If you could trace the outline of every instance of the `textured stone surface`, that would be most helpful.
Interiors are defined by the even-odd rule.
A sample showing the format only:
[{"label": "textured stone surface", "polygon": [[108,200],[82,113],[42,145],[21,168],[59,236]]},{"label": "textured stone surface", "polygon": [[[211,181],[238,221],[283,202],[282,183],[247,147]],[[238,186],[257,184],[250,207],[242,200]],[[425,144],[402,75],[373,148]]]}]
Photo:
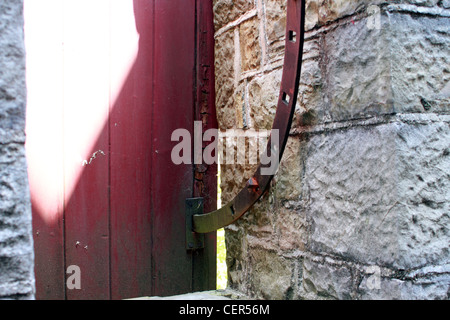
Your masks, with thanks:
[{"label": "textured stone surface", "polygon": [[266,25],[267,41],[269,52],[269,58],[281,58],[284,52],[286,20],[286,1],[270,0],[265,2]]},{"label": "textured stone surface", "polygon": [[239,28],[240,37],[241,68],[242,72],[244,72],[259,68],[261,61],[261,47],[259,43],[259,27],[258,29],[259,22],[256,18],[252,18],[242,23]]},{"label": "textured stone surface", "polygon": [[450,80],[450,61],[449,57],[450,37],[449,18],[424,16],[419,17],[405,14],[390,14],[391,24],[390,50],[392,59],[391,65],[392,93],[395,110],[401,112],[450,112],[450,100],[440,104],[432,101]]},{"label": "textured stone surface", "polygon": [[24,137],[23,130],[25,119],[26,91],[24,91],[25,85],[24,43],[23,32],[23,22],[21,1],[4,0],[0,5],[0,12],[1,16],[0,23],[0,99],[1,106],[0,121],[0,143],[6,143],[12,141],[24,142]]},{"label": "textured stone surface", "polygon": [[368,28],[370,17],[355,21],[343,21],[338,28],[327,29],[326,32],[317,32],[312,38],[306,39],[298,109],[295,125],[307,125],[325,122],[371,117],[375,115],[388,114],[395,112],[448,112],[450,100],[441,97],[440,92],[449,81],[450,65],[448,58],[449,37],[448,18],[439,16],[418,16],[380,11],[380,28]]},{"label": "textured stone surface", "polygon": [[399,249],[399,261],[406,268],[424,266],[428,264],[441,264],[448,263],[450,256],[448,244],[450,243],[450,208],[449,204],[450,194],[450,126],[448,117],[446,122],[424,123],[410,123],[398,125],[396,140],[397,148],[397,191],[399,195],[398,204],[393,211],[398,215]]},{"label": "textured stone surface", "polygon": [[350,22],[343,25],[323,35],[321,41],[322,50],[325,51],[320,60],[320,66],[324,80],[323,96],[320,100],[323,105],[319,108],[323,110],[324,119],[321,121],[339,121],[347,119],[366,117],[376,114],[391,113],[392,109],[390,69],[389,42],[388,30],[390,26],[383,25],[380,30],[375,29],[371,30],[366,27],[367,20],[358,21],[359,26]]},{"label": "textured stone surface", "polygon": [[255,129],[260,129],[271,130],[278,100],[279,91],[281,81],[282,69],[272,71],[270,74],[260,77],[256,77],[250,82],[248,91],[249,93],[249,111],[252,125],[250,126]]},{"label": "textured stone surface", "polygon": [[[449,100],[437,101],[440,92],[449,80],[450,68],[447,49],[449,40],[448,18],[437,17],[431,18],[424,16],[414,18],[408,15],[395,13],[388,16],[383,14],[380,21],[381,29],[367,29],[368,19],[362,19],[354,24],[349,22],[342,25],[306,42],[305,47],[305,59],[301,81],[300,107],[298,120],[300,125],[368,117],[396,112],[448,112]],[[323,52],[319,57],[315,52]]]},{"label": "textured stone surface", "polygon": [[334,266],[322,260],[325,259],[313,259],[305,258],[303,261],[303,271],[302,284],[300,291],[301,296],[306,299],[351,299],[352,285],[352,274],[350,268],[343,266]]},{"label": "textured stone surface", "polygon": [[305,157],[305,153],[301,151],[305,146],[304,142],[294,136],[288,139],[283,156],[279,166],[279,169],[272,184],[275,196],[282,201],[290,200],[297,201],[299,200],[302,192],[303,167],[302,163]]},{"label": "textured stone surface", "polygon": [[381,228],[380,223],[397,199],[395,167],[396,163],[395,148],[395,128],[391,126],[382,126],[365,129],[358,128],[342,132],[327,133],[312,136],[308,144],[308,157],[305,164],[305,191],[308,202],[308,215],[311,222],[310,250],[318,253],[322,252],[335,253],[356,260],[369,263],[384,263],[391,264],[396,262],[397,240],[396,220],[391,216],[385,220]]},{"label": "textured stone surface", "polygon": [[396,123],[369,128],[357,128],[347,131],[314,136],[308,145],[310,156],[307,160],[305,177],[308,200],[310,205],[308,210],[312,228],[310,241],[311,251],[334,253],[363,263],[383,265],[406,269],[422,266],[427,263],[436,264],[444,263],[449,257],[447,245],[450,238],[448,208],[449,187],[448,182],[448,172],[440,168],[448,167],[449,131],[448,123],[440,123],[425,125],[412,125]]},{"label": "textured stone surface", "polygon": [[[383,1],[379,0],[308,0],[306,4],[306,30],[300,89],[293,125],[283,159],[267,193],[241,220],[226,229],[227,257],[230,287],[257,298],[295,299],[448,299],[450,285],[449,254],[449,142],[450,69],[448,56],[450,11],[448,1],[426,0]],[[216,37],[219,58],[229,57],[221,52],[234,52],[234,67],[217,71],[218,81],[227,81],[232,90],[227,103],[220,97],[218,106],[220,127],[270,129],[276,109],[284,49],[285,1],[271,0],[257,0],[219,30]],[[222,201],[228,201],[243,187],[253,171],[249,165],[228,165],[222,167]],[[244,66],[244,45],[261,52],[249,54],[258,64]],[[254,30],[252,39],[243,35],[242,30]],[[227,34],[234,37],[234,41],[219,42]],[[222,61],[215,66],[229,65],[230,61]]]},{"label": "textured stone surface", "polygon": [[234,95],[234,61],[235,57],[234,40],[234,35],[233,31],[229,31],[216,38],[215,62],[216,78],[216,101],[218,117],[223,120],[219,122],[220,129],[234,128],[236,122],[236,118],[233,107],[233,102],[232,98]]},{"label": "textured stone surface", "polygon": [[256,298],[278,300],[288,299],[291,291],[292,291],[291,282],[293,269],[289,261],[278,255],[274,252],[267,251],[262,249],[252,249],[250,252],[249,262],[252,266],[252,272],[248,275],[251,279],[253,294]]},{"label": "textured stone surface", "polygon": [[308,240],[308,234],[309,224],[304,213],[296,210],[284,208],[278,208],[274,227],[275,231],[275,242],[282,251],[292,251],[296,250],[305,251]]},{"label": "textured stone surface", "polygon": [[27,175],[27,166],[25,157],[24,144],[25,137],[24,133],[26,96],[25,79],[25,56],[23,30],[22,1],[5,0],[0,3],[0,299],[30,299],[34,297],[33,247],[31,233],[31,211]]},{"label": "textured stone surface", "polygon": [[247,11],[255,8],[254,1],[244,0],[213,0],[214,9],[215,17],[215,29],[217,30],[229,23],[237,19],[244,13]]}]

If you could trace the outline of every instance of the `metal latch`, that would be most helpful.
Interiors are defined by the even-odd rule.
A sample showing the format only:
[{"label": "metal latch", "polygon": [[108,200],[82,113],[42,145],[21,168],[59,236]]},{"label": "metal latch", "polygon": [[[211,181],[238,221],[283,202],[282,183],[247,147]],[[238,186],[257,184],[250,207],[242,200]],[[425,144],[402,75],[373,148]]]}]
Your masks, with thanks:
[{"label": "metal latch", "polygon": [[203,198],[190,198],[186,200],[186,249],[189,250],[196,250],[204,248],[204,234],[197,233],[192,230],[194,230],[193,225],[193,215],[202,215],[204,206]]},{"label": "metal latch", "polygon": [[267,173],[266,168],[267,164],[261,162],[253,175],[248,182],[246,187],[241,190],[234,198],[223,207],[208,213],[203,213],[203,201],[198,199],[188,199],[187,219],[186,226],[187,247],[191,250],[202,247],[203,240],[199,238],[201,234],[210,233],[233,223],[245,214],[263,195],[268,188],[281,160],[290,132],[291,125],[295,112],[299,87],[303,57],[303,51],[305,27],[305,0],[288,0],[287,5],[285,47],[285,53],[282,78],[281,82],[277,108],[272,128],[272,133],[278,132],[276,135],[271,134],[267,145],[266,152],[272,149],[272,138],[278,149],[278,160],[274,162],[275,168]]}]

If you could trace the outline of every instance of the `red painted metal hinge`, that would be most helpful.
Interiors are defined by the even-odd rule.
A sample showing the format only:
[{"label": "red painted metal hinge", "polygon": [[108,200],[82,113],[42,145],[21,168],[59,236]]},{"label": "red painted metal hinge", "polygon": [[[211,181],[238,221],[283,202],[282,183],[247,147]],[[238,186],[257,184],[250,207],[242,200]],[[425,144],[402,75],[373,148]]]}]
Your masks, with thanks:
[{"label": "red painted metal hinge", "polygon": [[[287,0],[287,15],[284,65],[278,104],[271,134],[266,149],[278,153],[278,164],[282,157],[287,141],[296,104],[301,70],[304,39],[305,0]],[[243,216],[266,191],[277,169],[268,167],[272,165],[260,163],[254,175],[248,182],[246,187],[240,191],[234,199],[218,210],[204,214],[199,199],[189,199],[187,209],[187,231],[189,238],[188,245],[198,246],[201,241],[195,235],[212,232],[231,224]]]}]

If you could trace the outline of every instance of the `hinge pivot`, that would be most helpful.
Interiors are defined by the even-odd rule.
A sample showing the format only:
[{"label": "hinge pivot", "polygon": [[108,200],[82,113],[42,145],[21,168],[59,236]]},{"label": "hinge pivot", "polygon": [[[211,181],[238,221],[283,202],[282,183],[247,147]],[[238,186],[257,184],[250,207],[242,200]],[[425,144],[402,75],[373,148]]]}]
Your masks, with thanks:
[{"label": "hinge pivot", "polygon": [[204,234],[200,234],[193,231],[193,215],[199,215],[203,214],[203,198],[190,198],[186,200],[186,250],[190,251],[194,250],[203,249],[204,247]]}]

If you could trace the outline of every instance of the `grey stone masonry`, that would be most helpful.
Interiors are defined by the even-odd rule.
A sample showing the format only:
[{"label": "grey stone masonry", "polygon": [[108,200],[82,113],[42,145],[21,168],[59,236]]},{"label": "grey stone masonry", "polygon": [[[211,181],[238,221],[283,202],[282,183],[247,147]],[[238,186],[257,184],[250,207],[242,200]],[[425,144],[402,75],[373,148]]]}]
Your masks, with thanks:
[{"label": "grey stone masonry", "polygon": [[[228,287],[259,299],[448,299],[450,294],[450,43],[450,9],[448,1],[430,0],[348,0],[307,0],[305,43],[298,104],[284,156],[269,191],[241,220],[226,228]],[[215,0],[215,8],[220,9],[233,2],[236,6],[232,16],[216,10],[216,62],[217,104],[220,126],[224,129],[269,129],[274,117],[281,78],[284,49],[285,1],[271,0],[256,0],[248,7],[237,5],[245,1]],[[228,201],[241,189],[253,172],[251,166],[225,166],[221,168],[222,202]],[[259,52],[249,54],[247,46]]]},{"label": "grey stone masonry", "polygon": [[27,167],[24,144],[25,140],[25,120],[26,98],[25,69],[25,55],[23,25],[23,0],[1,0],[0,5],[0,299],[34,299],[34,258],[32,236],[31,209],[27,173]]}]

